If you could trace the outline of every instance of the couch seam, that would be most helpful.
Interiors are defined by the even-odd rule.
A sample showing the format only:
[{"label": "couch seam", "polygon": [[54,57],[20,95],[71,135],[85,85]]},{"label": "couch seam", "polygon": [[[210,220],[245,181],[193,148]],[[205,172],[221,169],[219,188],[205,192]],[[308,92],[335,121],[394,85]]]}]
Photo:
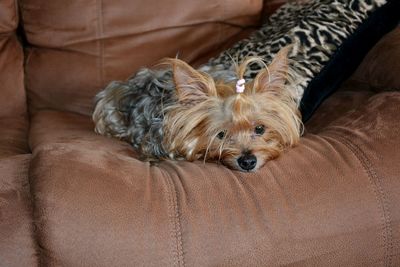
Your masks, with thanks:
[{"label": "couch seam", "polygon": [[[25,116],[27,120],[28,125],[26,131],[26,145],[30,151],[29,155],[29,161],[27,164],[26,169],[27,179],[29,199],[29,205],[30,209],[29,214],[31,216],[30,225],[30,235],[34,248],[34,255],[32,255],[37,266],[42,266],[44,259],[43,260],[44,249],[42,245],[42,239],[39,233],[39,228],[37,224],[37,204],[36,199],[37,197],[34,191],[31,175],[32,171],[33,152],[32,151],[29,144],[30,121],[30,117],[28,113],[29,106],[28,105],[28,94],[26,86],[25,64],[25,53],[23,45],[20,41],[18,41],[19,47],[22,54],[21,63],[23,79],[22,77],[23,86],[23,90],[25,94],[25,98],[26,112]],[[22,12],[22,7],[20,7],[20,0],[14,0],[14,5],[16,20],[16,27],[13,32],[13,35],[18,39],[17,32],[19,25],[23,24],[22,19],[22,14],[19,13]]]},{"label": "couch seam", "polygon": [[19,9],[18,0],[14,0],[14,6],[15,14],[16,22],[16,26],[14,30],[14,32],[16,32],[18,28],[20,21],[19,13]]},{"label": "couch seam", "polygon": [[42,248],[40,245],[38,240],[39,240],[37,227],[35,218],[34,209],[36,208],[36,204],[33,197],[34,196],[30,177],[30,173],[32,158],[33,158],[32,154],[23,154],[25,155],[29,155],[29,162],[27,162],[26,167],[27,182],[28,190],[27,188],[28,198],[30,199],[27,199],[29,211],[28,213],[30,217],[30,223],[29,225],[30,235],[29,235],[32,240],[32,242],[34,253],[31,255],[33,259],[32,261],[35,262],[36,266],[41,266],[40,264],[42,261],[42,251],[41,253]]},{"label": "couch seam", "polygon": [[166,176],[165,176],[168,189],[168,204],[169,214],[168,214],[172,228],[170,234],[173,239],[174,244],[173,249],[174,266],[185,266],[184,258],[183,253],[183,246],[181,226],[179,210],[178,201],[178,194],[175,186],[168,172]]},{"label": "couch seam", "polygon": [[99,54],[98,64],[99,70],[99,77],[100,87],[103,86],[104,82],[104,44],[103,40],[104,30],[103,9],[103,5],[102,0],[97,0],[97,47]]},{"label": "couch seam", "polygon": [[[218,26],[217,32],[218,30],[217,39],[217,48],[222,46],[222,41],[223,29],[223,25],[221,23],[217,23],[217,28]],[[223,1],[225,2],[221,5],[222,9],[222,17],[225,17],[227,7],[226,6],[226,1]]]},{"label": "couch seam", "polygon": [[383,243],[385,250],[384,260],[385,266],[392,266],[393,248],[393,238],[391,217],[389,207],[388,199],[383,189],[378,176],[371,162],[360,147],[356,144],[347,138],[343,136],[335,136],[335,139],[345,145],[353,154],[356,157],[363,167],[368,176],[368,180],[372,187],[374,192],[377,203],[380,208],[381,214],[381,223],[383,227],[383,231],[382,235]]},{"label": "couch seam", "polygon": [[33,165],[34,156],[32,152],[28,168],[28,175],[29,191],[31,199],[31,206],[32,212],[31,210],[32,220],[32,228],[33,232],[32,234],[35,241],[36,246],[37,266],[44,266],[45,261],[48,257],[48,254],[47,254],[43,244],[44,243],[42,234],[40,236],[41,226],[37,224],[39,224],[38,205],[38,198],[35,189],[33,178],[31,177],[33,170]]}]

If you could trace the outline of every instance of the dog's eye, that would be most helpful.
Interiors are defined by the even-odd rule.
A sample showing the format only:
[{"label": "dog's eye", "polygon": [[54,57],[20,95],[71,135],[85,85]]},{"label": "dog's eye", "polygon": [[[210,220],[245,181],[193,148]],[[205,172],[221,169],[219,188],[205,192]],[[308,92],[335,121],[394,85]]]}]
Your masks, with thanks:
[{"label": "dog's eye", "polygon": [[257,126],[256,126],[254,130],[255,134],[260,135],[264,134],[265,130],[265,129],[264,125],[259,125]]},{"label": "dog's eye", "polygon": [[220,131],[217,135],[218,138],[222,140],[225,136],[225,131]]}]

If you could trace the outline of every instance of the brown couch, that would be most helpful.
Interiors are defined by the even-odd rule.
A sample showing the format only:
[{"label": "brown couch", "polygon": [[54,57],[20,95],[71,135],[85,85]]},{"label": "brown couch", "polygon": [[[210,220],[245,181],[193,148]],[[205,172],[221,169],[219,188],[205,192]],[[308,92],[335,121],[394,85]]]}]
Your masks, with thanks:
[{"label": "brown couch", "polygon": [[400,266],[400,91],[400,31],[399,27],[383,38],[370,53],[356,72],[339,91],[329,98],[306,125],[306,134],[299,145],[254,173],[232,171],[218,164],[195,162],[163,162],[154,166],[136,159],[135,153],[127,143],[94,134],[90,116],[93,96],[111,80],[125,79],[141,66],[150,66],[163,57],[176,55],[196,65],[248,34],[259,25],[261,16],[270,12],[279,1],[208,0],[198,1],[176,0],[167,1],[149,0],[91,0],[1,0],[0,8],[0,266],[327,266]]}]

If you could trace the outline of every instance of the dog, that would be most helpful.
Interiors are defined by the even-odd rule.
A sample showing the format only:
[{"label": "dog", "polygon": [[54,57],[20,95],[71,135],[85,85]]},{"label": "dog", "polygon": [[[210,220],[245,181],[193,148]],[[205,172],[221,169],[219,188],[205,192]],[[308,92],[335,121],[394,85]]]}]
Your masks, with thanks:
[{"label": "dog", "polygon": [[[303,131],[302,117],[299,110],[303,111],[304,119],[308,119],[314,105],[302,100],[311,92],[309,86],[317,76],[331,61],[343,43],[372,12],[385,4],[386,0],[372,1],[362,0],[349,4],[349,1],[335,0],[309,0],[307,1],[290,1],[284,4],[270,16],[261,27],[247,38],[241,40],[196,70],[179,59],[169,59],[151,69],[144,68],[125,82],[113,82],[96,96],[96,105],[93,115],[96,131],[101,134],[116,137],[131,143],[145,160],[175,159],[198,160],[221,162],[230,168],[242,171],[256,171],[267,161],[278,157],[282,152],[298,143]],[[317,90],[326,90],[323,85]]]},{"label": "dog", "polygon": [[[118,138],[130,142],[144,160],[162,160],[167,159],[192,161],[197,160],[220,162],[232,169],[249,172],[257,170],[266,162],[277,157],[285,150],[296,145],[299,141],[302,131],[302,124],[297,98],[291,89],[291,79],[288,53],[292,47],[288,46],[281,49],[268,67],[260,58],[250,57],[235,65],[235,71],[209,70],[205,71],[197,70],[179,59],[166,59],[160,64],[152,69],[142,69],[126,82],[113,82],[96,96],[96,104],[93,116],[96,133]],[[253,64],[263,65],[254,79],[245,79],[246,70]]]}]

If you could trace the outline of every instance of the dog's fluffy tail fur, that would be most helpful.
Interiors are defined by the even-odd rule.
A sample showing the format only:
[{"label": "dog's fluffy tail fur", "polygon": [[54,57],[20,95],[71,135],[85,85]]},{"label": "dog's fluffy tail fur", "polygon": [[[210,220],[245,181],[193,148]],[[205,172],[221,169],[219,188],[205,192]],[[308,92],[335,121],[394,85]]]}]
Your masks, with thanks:
[{"label": "dog's fluffy tail fur", "polygon": [[[95,100],[96,104],[92,118],[95,123],[95,131],[100,134],[115,137],[129,142],[145,156],[165,157],[165,152],[162,145],[163,130],[162,127],[163,116],[162,112],[163,108],[170,104],[173,97],[172,70],[154,70],[143,68],[135,75],[125,82],[113,81],[104,90],[97,94]],[[143,146],[139,144],[147,144]]]}]

